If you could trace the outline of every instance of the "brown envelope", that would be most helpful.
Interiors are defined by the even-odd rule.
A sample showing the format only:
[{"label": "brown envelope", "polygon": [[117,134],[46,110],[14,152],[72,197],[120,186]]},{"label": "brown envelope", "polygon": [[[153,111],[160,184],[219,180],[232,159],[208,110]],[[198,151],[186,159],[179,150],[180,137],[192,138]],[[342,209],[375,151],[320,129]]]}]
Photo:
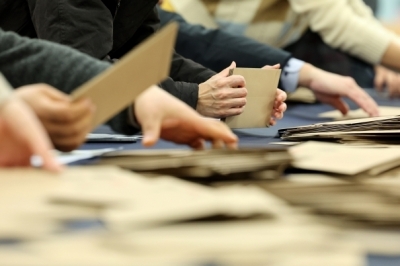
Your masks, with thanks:
[{"label": "brown envelope", "polygon": [[276,93],[277,86],[279,81],[281,70],[273,69],[262,69],[240,68],[233,69],[233,75],[240,75],[244,77],[246,81],[246,87],[248,91],[247,102],[244,112],[240,115],[232,117],[226,118],[225,123],[231,128],[260,128],[270,126],[269,121],[271,117]]},{"label": "brown envelope", "polygon": [[156,84],[168,77],[173,49],[176,37],[178,26],[175,22],[164,28],[144,42],[125,56],[117,63],[102,74],[86,83],[71,94],[74,100],[80,99],[84,97],[90,98],[97,108],[93,124],[93,128],[105,122],[133,102],[138,95],[152,85]]}]

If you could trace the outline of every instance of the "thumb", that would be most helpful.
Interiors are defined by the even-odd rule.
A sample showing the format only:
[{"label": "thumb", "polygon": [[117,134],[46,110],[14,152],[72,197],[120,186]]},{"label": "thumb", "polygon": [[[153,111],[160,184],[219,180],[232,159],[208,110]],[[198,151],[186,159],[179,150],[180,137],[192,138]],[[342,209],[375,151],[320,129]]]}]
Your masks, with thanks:
[{"label": "thumb", "polygon": [[[40,122],[37,118],[29,108],[29,107],[22,103],[18,101],[13,103],[13,105],[9,107],[13,114],[17,115],[18,119],[9,120],[9,124],[10,128],[13,132],[16,132],[19,138],[26,143],[26,144],[30,149],[32,153],[37,155],[41,157],[43,161],[43,168],[47,170],[58,172],[62,169],[60,165],[56,160],[51,151],[52,149],[52,145],[48,136],[44,128]],[[26,130],[19,130],[23,125]]]},{"label": "thumb", "polygon": [[153,146],[159,139],[160,138],[161,126],[161,120],[159,119],[146,119],[142,124],[142,129],[143,137],[142,144],[147,147]]},{"label": "thumb", "polygon": [[43,86],[43,90],[46,95],[50,98],[54,100],[68,102],[71,100],[70,96],[50,86],[44,85]]},{"label": "thumb", "polygon": [[228,77],[231,69],[235,69],[236,67],[236,63],[233,61],[230,66],[226,68],[216,75],[214,75],[221,78],[222,77]]},{"label": "thumb", "polygon": [[263,69],[280,69],[281,65],[280,67],[280,64],[275,64],[277,65],[271,66],[267,65],[262,68]]}]

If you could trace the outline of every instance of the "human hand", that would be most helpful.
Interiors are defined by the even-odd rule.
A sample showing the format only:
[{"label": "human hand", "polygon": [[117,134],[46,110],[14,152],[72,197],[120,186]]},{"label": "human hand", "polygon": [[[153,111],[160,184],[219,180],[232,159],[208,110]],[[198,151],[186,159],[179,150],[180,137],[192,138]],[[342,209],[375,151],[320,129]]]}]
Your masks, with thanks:
[{"label": "human hand", "polygon": [[182,102],[156,86],[153,86],[141,94],[136,100],[134,106],[135,115],[142,128],[143,138],[142,142],[144,146],[151,146],[155,144],[160,137],[166,140],[181,144],[186,144],[195,149],[204,149],[204,141],[211,141],[214,148],[221,148],[225,146],[233,149],[237,147],[238,139],[224,123],[214,120],[202,117],[194,110]]},{"label": "human hand", "polygon": [[92,122],[95,109],[94,105],[87,99],[80,100],[74,103],[69,96],[64,94],[56,89],[44,84],[37,84],[19,88],[14,92],[17,96],[29,105],[39,118],[49,135],[56,148],[62,151],[70,151],[79,147],[85,140],[87,135],[91,130]]},{"label": "human hand", "polygon": [[374,84],[376,89],[381,92],[386,88],[388,89],[389,95],[391,98],[400,97],[400,74],[384,67],[382,66],[376,66],[375,69],[375,75]]},{"label": "human hand", "polygon": [[361,88],[356,83],[353,78],[342,76],[324,71],[306,63],[300,71],[299,84],[312,90],[319,101],[325,103],[329,104],[340,111],[344,116],[348,113],[349,107],[341,97],[347,97],[353,101],[368,114],[371,116],[379,116],[378,104]]},{"label": "human hand", "polygon": [[[287,106],[285,102],[287,98],[287,93],[279,89],[277,89],[273,110],[272,116],[270,121],[270,125],[272,126],[276,125],[276,120],[278,120],[282,119],[287,108]],[[263,69],[278,69],[280,68],[280,64],[276,64],[278,65],[270,66],[264,66]]]},{"label": "human hand", "polygon": [[30,160],[33,154],[41,158],[43,163],[42,167],[47,170],[54,171],[58,171],[62,169],[61,167],[52,154],[52,146],[48,137],[43,127],[31,109],[22,101],[16,97],[12,96],[4,105],[0,107],[0,166],[4,167],[21,166],[30,166],[31,164]]},{"label": "human hand", "polygon": [[199,95],[197,107],[197,111],[204,116],[216,118],[223,118],[241,114],[244,110],[246,103],[247,90],[245,87],[245,81],[242,76],[236,75],[229,76],[229,70],[235,68],[236,64],[233,62],[229,67],[214,76],[207,81],[199,85]]}]

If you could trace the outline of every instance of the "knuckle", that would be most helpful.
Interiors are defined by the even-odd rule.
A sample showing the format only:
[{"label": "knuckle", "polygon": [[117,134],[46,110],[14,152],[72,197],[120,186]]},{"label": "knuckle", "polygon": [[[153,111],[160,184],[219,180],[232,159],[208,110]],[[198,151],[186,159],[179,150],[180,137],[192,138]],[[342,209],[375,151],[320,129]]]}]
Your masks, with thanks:
[{"label": "knuckle", "polygon": [[242,114],[244,110],[244,107],[240,108],[238,108],[236,112],[236,115]]},{"label": "knuckle", "polygon": [[218,115],[216,116],[222,117],[226,117],[227,115],[224,110],[217,110],[216,114]]},{"label": "knuckle", "polygon": [[221,88],[225,87],[226,83],[224,79],[219,79],[215,81],[215,85],[217,88]]},{"label": "knuckle", "polygon": [[248,91],[247,88],[243,88],[242,91],[244,97],[246,97],[248,95]]},{"label": "knuckle", "polygon": [[352,86],[356,85],[356,84],[355,80],[351,77],[345,77],[345,81],[347,85]]},{"label": "knuckle", "polygon": [[69,128],[70,134],[74,136],[79,135],[83,132],[82,131],[81,128],[77,125],[71,125]]},{"label": "knuckle", "polygon": [[64,121],[68,122],[72,122],[74,119],[73,120],[73,115],[69,112],[62,112],[61,117]]},{"label": "knuckle", "polygon": [[216,97],[219,99],[225,99],[228,95],[228,93],[227,92],[223,90],[224,91],[220,91],[216,93]]}]

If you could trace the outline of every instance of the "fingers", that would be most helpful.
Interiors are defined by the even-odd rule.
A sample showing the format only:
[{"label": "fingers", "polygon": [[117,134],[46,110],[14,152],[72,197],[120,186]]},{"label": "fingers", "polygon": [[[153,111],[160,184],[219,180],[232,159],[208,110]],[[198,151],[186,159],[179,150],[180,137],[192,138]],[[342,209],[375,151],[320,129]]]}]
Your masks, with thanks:
[{"label": "fingers", "polygon": [[205,148],[205,143],[203,139],[197,139],[188,145],[190,146],[190,147],[196,150],[204,150]]},{"label": "fingers", "polygon": [[400,75],[396,73],[392,72],[387,77],[387,78],[386,82],[390,97],[394,98],[398,96],[399,95],[400,87]]},{"label": "fingers", "polygon": [[244,77],[239,75],[232,75],[232,76],[221,78],[217,80],[215,80],[215,82],[212,87],[217,90],[219,89],[230,88],[243,88],[247,85],[246,84]]},{"label": "fingers", "polygon": [[232,62],[230,66],[226,68],[216,75],[214,77],[222,78],[223,77],[228,77],[231,69],[235,69],[236,67],[236,63],[234,62]]},{"label": "fingers", "polygon": [[279,89],[277,89],[276,101],[280,101],[281,102],[286,101],[287,97],[287,96],[286,92],[283,91]]},{"label": "fingers", "polygon": [[218,111],[218,114],[219,118],[225,118],[227,117],[239,115],[243,113],[245,108],[244,106],[242,107],[232,108],[221,110]]},{"label": "fingers", "polygon": [[349,111],[350,110],[349,106],[345,103],[341,97],[332,97],[329,103],[331,105],[338,110],[344,115],[346,115]]},{"label": "fingers", "polygon": [[43,109],[47,112],[41,113],[40,117],[44,120],[47,120],[51,122],[58,123],[73,123],[89,112],[95,112],[95,107],[89,99],[83,99],[73,103],[59,102],[48,102]]},{"label": "fingers", "polygon": [[267,65],[262,68],[263,69],[280,69],[280,64],[275,64],[277,65],[271,66]]},{"label": "fingers", "polygon": [[237,148],[238,139],[236,135],[224,124],[218,121],[207,120],[200,118],[197,123],[198,131],[204,140],[208,140],[212,142],[214,147],[219,147],[223,146],[222,143],[228,145],[226,146],[233,149]]},{"label": "fingers", "polygon": [[371,116],[379,116],[379,109],[377,103],[373,100],[371,96],[369,95],[363,90],[356,85],[357,87],[358,88],[353,88],[348,94],[347,96],[353,101],[362,109],[368,114]]},{"label": "fingers", "polygon": [[66,94],[46,84],[38,84],[35,86],[41,86],[39,87],[42,91],[42,92],[46,95],[51,99],[57,101],[70,102],[71,100],[71,98]]},{"label": "fingers", "polygon": [[[35,116],[30,108],[21,101],[16,100],[7,106],[12,114],[12,119],[6,114],[2,115],[8,120],[8,124],[10,128],[12,134],[16,134],[22,143],[28,147],[32,155],[34,154],[40,156],[43,162],[43,168],[47,170],[56,171],[60,171],[61,167],[54,157],[51,151],[53,147],[52,146],[48,137],[43,127]],[[27,156],[24,158],[28,158],[31,156]],[[25,130],[21,130],[22,127]]]},{"label": "fingers", "polygon": [[162,124],[161,119],[159,118],[154,117],[153,119],[144,119],[142,125],[142,129],[143,137],[142,142],[143,146],[148,147],[155,145],[155,143],[159,140]]},{"label": "fingers", "polygon": [[48,132],[53,142],[57,149],[64,151],[69,151],[73,150],[77,148],[85,141],[87,134],[91,131],[93,118],[95,112],[94,109],[87,109],[78,117],[71,117],[76,120],[70,120],[64,123],[49,121],[43,121],[43,124]]},{"label": "fingers", "polygon": [[381,73],[378,70],[375,75],[374,84],[375,88],[379,91],[383,91],[385,83],[385,75]]},{"label": "fingers", "polygon": [[71,126],[60,127],[55,130],[58,130],[56,134],[50,134],[52,140],[56,148],[62,151],[68,152],[78,148],[80,146],[85,142],[87,134],[91,131],[92,127],[91,128],[92,122],[92,116],[87,116],[76,124]]},{"label": "fingers", "polygon": [[287,109],[287,107],[286,103],[282,103],[278,108],[274,108],[273,113],[273,117],[276,119],[282,119],[284,115],[284,113]]},{"label": "fingers", "polygon": [[287,94],[283,91],[279,89],[277,89],[276,99],[275,100],[272,113],[272,117],[269,122],[269,123],[273,127],[276,123],[277,118],[278,120],[282,119],[287,108],[285,101],[287,97]]}]

